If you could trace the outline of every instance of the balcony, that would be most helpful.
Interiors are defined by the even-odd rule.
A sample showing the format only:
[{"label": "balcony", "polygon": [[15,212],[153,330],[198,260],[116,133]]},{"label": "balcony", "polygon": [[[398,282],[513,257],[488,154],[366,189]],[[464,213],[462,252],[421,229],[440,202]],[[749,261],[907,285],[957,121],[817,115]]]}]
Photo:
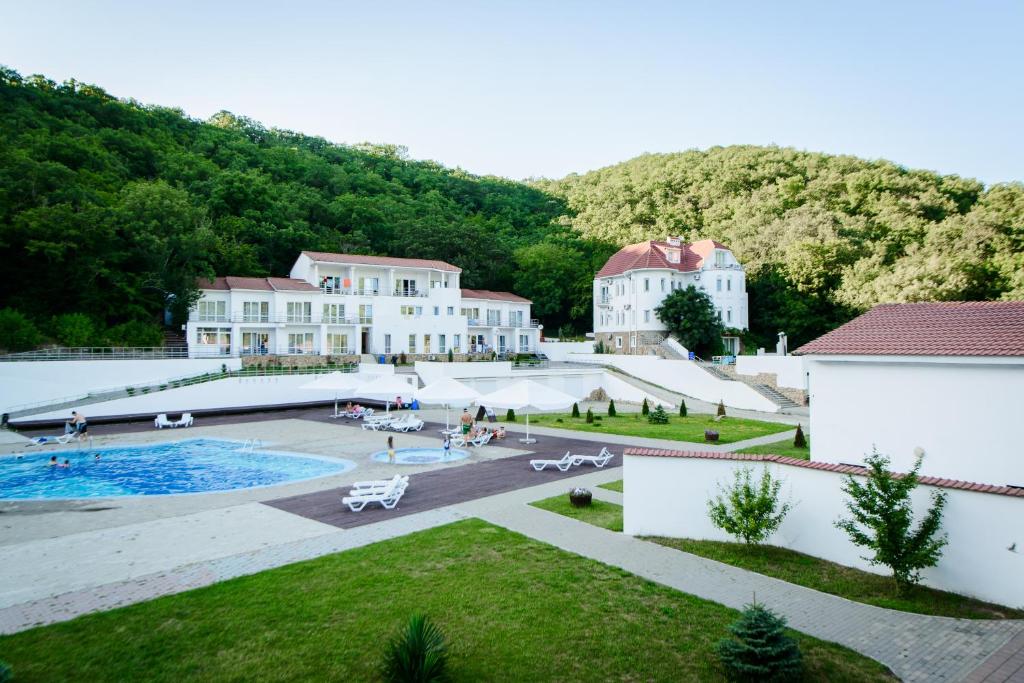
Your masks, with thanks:
[{"label": "balcony", "polygon": [[336,324],[353,325],[359,322],[360,318],[353,316],[324,316],[319,314],[301,315],[292,314],[274,315],[255,315],[235,314],[228,316],[202,316],[194,313],[189,318],[190,322],[215,323],[273,324],[287,323],[296,324]]},{"label": "balcony", "polygon": [[393,292],[393,296],[398,297],[422,297],[424,298],[428,296],[428,292],[412,289],[397,289]]}]

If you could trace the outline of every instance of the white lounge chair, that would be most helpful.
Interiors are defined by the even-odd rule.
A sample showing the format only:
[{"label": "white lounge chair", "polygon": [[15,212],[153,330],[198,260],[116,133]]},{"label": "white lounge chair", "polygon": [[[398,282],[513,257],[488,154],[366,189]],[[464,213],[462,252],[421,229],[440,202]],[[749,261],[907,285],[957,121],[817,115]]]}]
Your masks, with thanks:
[{"label": "white lounge chair", "polygon": [[342,503],[347,506],[353,512],[360,512],[367,504],[377,503],[386,509],[394,509],[406,490],[406,485],[393,482],[383,489],[369,489],[370,493],[342,497]]},{"label": "white lounge chair", "polygon": [[408,475],[396,475],[392,479],[359,481],[353,483],[350,495],[360,495],[359,491],[368,491],[374,489],[383,489],[393,484],[397,483],[408,482]]},{"label": "white lounge chair", "polygon": [[367,430],[377,431],[388,428],[395,418],[384,416],[375,416],[370,418],[365,418],[362,425],[362,429]]},{"label": "white lounge chair", "polygon": [[578,466],[584,463],[588,463],[593,465],[598,468],[603,468],[615,455],[606,448],[608,447],[603,447],[599,454],[594,456],[579,454],[573,454],[573,465]]},{"label": "white lounge chair", "polygon": [[57,443],[55,444],[66,445],[77,435],[74,433],[66,433],[66,434],[55,436],[42,436],[33,438],[25,445],[30,446],[38,446],[52,444]]},{"label": "white lounge chair", "polygon": [[171,424],[172,427],[190,427],[194,423],[194,419],[191,413],[183,413],[180,419],[173,422]]},{"label": "white lounge chair", "polygon": [[169,420],[167,414],[160,414],[154,419],[154,424],[156,428],[161,429],[165,427],[174,427],[173,422]]},{"label": "white lounge chair", "polygon": [[486,432],[472,439],[465,440],[465,444],[469,446],[478,446],[476,447],[487,445],[494,435],[490,432]]},{"label": "white lounge chair", "polygon": [[403,432],[416,431],[421,431],[425,423],[413,414],[392,422],[389,426],[390,429]]},{"label": "white lounge chair", "polygon": [[574,457],[568,450],[560,460],[546,459],[538,459],[530,460],[531,466],[537,471],[545,470],[547,466],[552,466],[565,473],[569,468],[575,464]]}]

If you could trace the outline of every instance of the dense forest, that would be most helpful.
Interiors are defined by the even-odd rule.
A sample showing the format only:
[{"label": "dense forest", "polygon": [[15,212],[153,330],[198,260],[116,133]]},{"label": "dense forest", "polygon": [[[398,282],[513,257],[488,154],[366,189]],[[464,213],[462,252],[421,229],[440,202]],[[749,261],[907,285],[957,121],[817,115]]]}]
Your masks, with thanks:
[{"label": "dense forest", "polygon": [[676,233],[689,238],[713,237],[728,244],[747,267],[753,342],[766,344],[784,329],[795,344],[808,340],[879,301],[1024,298],[1024,186],[1016,183],[985,187],[977,181],[902,168],[892,163],[766,147],[731,147],[642,157],[590,173],[526,184],[411,160],[398,145],[344,145],[275,128],[224,111],[202,122],[177,110],[117,99],[95,86],[69,81],[62,84],[0,68],[0,329],[23,323],[43,333],[19,338],[22,347],[46,338],[69,344],[135,343],[152,337],[167,301],[179,317],[194,298],[196,277],[216,274],[285,275],[301,249],[443,259],[462,267],[465,287],[512,290],[531,298],[549,333],[564,326],[583,333],[591,328],[591,275],[622,244]]},{"label": "dense forest", "polygon": [[569,209],[564,220],[585,238],[621,244],[673,234],[693,239],[711,237],[728,244],[747,269],[751,327],[758,342],[769,344],[776,331],[787,331],[792,344],[807,341],[877,303],[938,300],[1024,299],[1024,184],[1017,182],[985,187],[976,180],[903,168],[893,163],[771,147],[735,146],[671,154],[651,154],[585,174],[534,185],[566,200]]}]

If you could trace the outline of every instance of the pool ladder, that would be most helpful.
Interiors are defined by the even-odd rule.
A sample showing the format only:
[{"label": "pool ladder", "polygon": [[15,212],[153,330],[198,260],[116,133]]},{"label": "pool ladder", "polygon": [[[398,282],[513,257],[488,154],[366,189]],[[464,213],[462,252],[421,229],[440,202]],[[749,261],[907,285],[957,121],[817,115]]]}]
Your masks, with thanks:
[{"label": "pool ladder", "polygon": [[263,448],[264,444],[261,439],[255,438],[246,440],[240,451],[245,452],[253,452],[257,448]]}]

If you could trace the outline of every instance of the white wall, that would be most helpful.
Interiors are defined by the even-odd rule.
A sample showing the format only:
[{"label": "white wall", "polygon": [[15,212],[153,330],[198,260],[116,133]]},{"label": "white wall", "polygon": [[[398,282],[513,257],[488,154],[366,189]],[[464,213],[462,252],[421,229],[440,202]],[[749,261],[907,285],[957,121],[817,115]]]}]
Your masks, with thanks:
[{"label": "white wall", "polygon": [[756,375],[760,373],[776,374],[778,386],[804,390],[807,386],[806,369],[806,361],[804,356],[797,356],[759,355],[757,356],[742,355],[736,357],[736,372],[741,375]]},{"label": "white wall", "polygon": [[[709,522],[706,501],[717,493],[717,483],[731,483],[734,468],[751,465],[757,478],[765,468],[784,480],[782,496],[795,503],[781,527],[767,542],[876,573],[886,573],[885,569],[873,567],[859,557],[866,552],[850,542],[846,534],[832,525],[845,514],[842,478],[838,473],[762,462],[739,462],[734,460],[636,456],[624,456],[624,532],[633,535],[652,535],[719,540],[734,540]],[[1007,548],[1014,544],[1024,549],[1024,498],[942,488],[949,495],[942,522],[950,540],[938,565],[922,574],[927,585],[1015,607],[1024,607],[1024,552],[1011,552]],[[922,485],[915,492],[915,512],[922,512],[934,487]]]},{"label": "white wall", "polygon": [[810,377],[812,460],[860,464],[873,447],[892,458],[894,469],[905,470],[912,465],[914,448],[921,447],[925,452],[922,474],[992,484],[1024,485],[1024,430],[1020,421],[1024,413],[1024,363],[1019,360],[923,359],[846,361],[809,358]]},{"label": "white wall", "polygon": [[722,380],[712,375],[691,361],[669,360],[651,356],[625,356],[614,354],[577,354],[572,357],[573,361],[614,366],[640,379],[676,392],[702,400],[715,403],[721,400],[729,407],[778,413],[779,407],[742,382]]},{"label": "white wall", "polygon": [[227,365],[228,369],[238,369],[242,363],[238,358],[211,359],[110,360],[20,362],[0,363],[0,411],[8,411],[11,407],[85,396],[89,393],[125,387],[159,383],[169,379],[195,375],[220,370],[222,365]]},{"label": "white wall", "polygon": [[415,370],[425,384],[429,384],[441,378],[448,377],[458,379],[480,377],[506,377],[512,375],[512,363],[507,361],[491,362],[434,362],[416,361],[414,365]]},{"label": "white wall", "polygon": [[574,342],[561,342],[545,341],[538,344],[538,352],[547,355],[551,361],[562,361],[573,360],[567,356],[574,353],[592,354],[594,351],[594,341]]}]

